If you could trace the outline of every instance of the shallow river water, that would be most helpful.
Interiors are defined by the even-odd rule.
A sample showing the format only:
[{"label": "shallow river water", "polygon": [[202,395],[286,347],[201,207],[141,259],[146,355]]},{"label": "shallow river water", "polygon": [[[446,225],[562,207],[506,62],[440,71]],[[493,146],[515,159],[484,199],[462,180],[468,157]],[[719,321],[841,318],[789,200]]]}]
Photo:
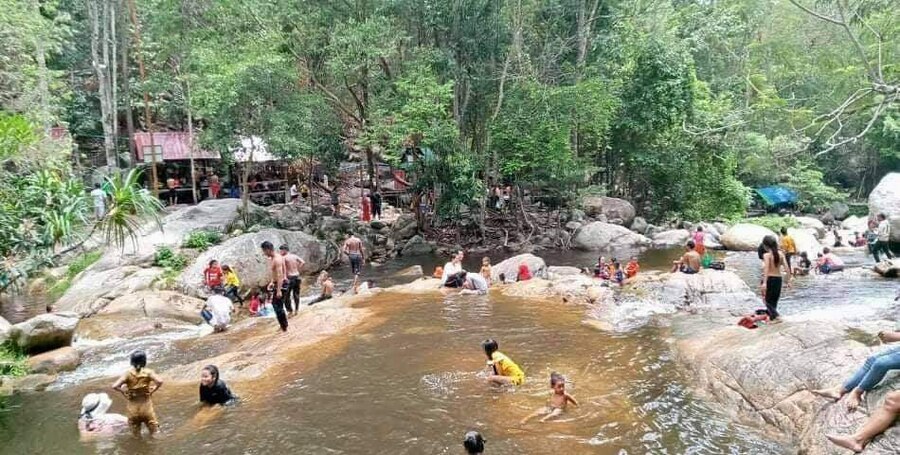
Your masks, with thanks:
[{"label": "shallow river water", "polygon": [[[151,441],[137,441],[126,435],[104,442],[79,442],[76,421],[82,395],[107,387],[112,378],[75,382],[44,393],[12,397],[7,411],[0,411],[0,452],[58,454],[100,453],[341,454],[459,454],[464,431],[479,429],[488,441],[488,454],[780,454],[794,451],[762,431],[736,423],[726,411],[697,399],[690,391],[689,377],[673,359],[665,326],[650,326],[625,334],[603,333],[583,323],[585,308],[556,302],[524,301],[499,296],[413,296],[381,293],[363,304],[375,313],[366,322],[345,334],[297,352],[298,361],[285,365],[260,382],[230,384],[242,400],[236,407],[200,412],[196,405],[196,386],[167,385],[154,397],[162,425],[162,435]],[[891,282],[831,277],[810,277],[785,297],[784,316],[802,318],[819,311],[819,316],[866,310],[883,311],[892,296]],[[485,385],[481,378],[485,358],[479,343],[489,337],[499,340],[501,350],[518,362],[526,372],[528,382],[514,390],[496,390]],[[549,373],[556,370],[570,378],[569,391],[581,402],[556,423],[519,425],[519,420],[547,402]],[[144,343],[153,352],[166,352],[161,367],[211,356],[228,348],[228,340],[201,342],[156,340]],[[88,358],[81,370],[111,372],[125,369],[125,354],[137,345],[110,345],[108,355]],[[758,265],[749,254],[729,255],[728,264],[744,269],[743,277],[753,283]],[[657,253],[646,261],[664,264],[673,253]],[[125,412],[122,399],[114,396],[113,412]],[[400,265],[383,270],[386,275]]]}]

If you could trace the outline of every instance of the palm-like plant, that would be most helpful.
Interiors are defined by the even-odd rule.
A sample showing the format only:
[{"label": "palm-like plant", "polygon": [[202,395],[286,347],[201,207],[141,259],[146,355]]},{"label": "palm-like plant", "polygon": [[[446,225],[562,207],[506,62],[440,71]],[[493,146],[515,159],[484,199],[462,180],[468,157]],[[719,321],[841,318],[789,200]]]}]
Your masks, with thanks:
[{"label": "palm-like plant", "polygon": [[142,172],[137,169],[132,169],[123,178],[119,173],[106,178],[108,187],[109,209],[105,217],[98,221],[97,227],[103,232],[108,243],[114,244],[123,250],[126,241],[130,239],[134,245],[143,222],[152,221],[162,228],[159,212],[163,209],[161,202],[148,191],[137,184]]}]

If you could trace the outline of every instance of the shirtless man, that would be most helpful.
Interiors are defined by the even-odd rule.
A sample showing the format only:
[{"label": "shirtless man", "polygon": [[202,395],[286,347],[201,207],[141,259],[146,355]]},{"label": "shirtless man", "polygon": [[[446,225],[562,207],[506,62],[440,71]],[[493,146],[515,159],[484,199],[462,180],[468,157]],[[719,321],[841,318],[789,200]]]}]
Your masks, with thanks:
[{"label": "shirtless man", "polygon": [[[306,262],[297,255],[290,253],[288,245],[284,244],[279,248],[284,260],[287,279],[288,281],[287,296],[285,296],[286,303],[285,308],[295,316],[299,308],[300,296],[301,278],[300,273]],[[293,299],[293,305],[290,303]]]},{"label": "shirtless man", "polygon": [[310,300],[309,305],[312,305],[332,298],[334,289],[334,284],[330,276],[326,271],[322,271],[316,283],[322,287],[322,293],[311,301]]},{"label": "shirtless man", "polygon": [[352,274],[355,276],[360,274],[361,267],[365,259],[364,254],[364,248],[362,242],[355,234],[353,234],[343,243],[343,252],[349,257]]},{"label": "shirtless man", "polygon": [[284,257],[276,254],[272,243],[268,241],[264,241],[261,245],[262,252],[269,259],[269,271],[270,279],[269,288],[273,290],[273,297],[272,304],[278,321],[282,331],[286,333],[288,326],[288,321],[285,313],[283,300],[287,285]]},{"label": "shirtless man", "polygon": [[777,239],[773,236],[769,235],[763,239],[763,245],[766,251],[763,256],[763,281],[760,288],[765,301],[767,314],[771,323],[777,323],[781,322],[777,309],[777,305],[781,295],[783,278],[782,271],[786,277],[786,286],[791,287],[792,274],[786,259],[784,253],[780,251]]},{"label": "shirtless man", "polygon": [[679,260],[673,262],[673,267],[671,272],[675,272],[680,271],[687,274],[691,274],[698,273],[701,268],[701,256],[695,249],[695,244],[693,240],[689,240],[685,246],[686,250],[687,250]]}]

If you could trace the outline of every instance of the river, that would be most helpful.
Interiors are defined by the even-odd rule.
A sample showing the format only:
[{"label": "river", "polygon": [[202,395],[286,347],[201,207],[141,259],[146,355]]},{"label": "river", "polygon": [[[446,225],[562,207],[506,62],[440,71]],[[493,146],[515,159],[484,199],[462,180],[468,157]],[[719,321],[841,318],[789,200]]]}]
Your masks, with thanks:
[{"label": "river", "polygon": [[[49,392],[12,397],[7,411],[0,412],[0,453],[167,453],[438,454],[460,454],[462,433],[470,429],[480,430],[488,441],[488,453],[569,454],[762,454],[789,453],[794,449],[760,430],[736,423],[726,411],[694,397],[687,374],[674,362],[664,322],[622,334],[603,333],[584,324],[585,308],[556,302],[526,301],[499,296],[415,296],[380,293],[363,304],[374,312],[367,322],[347,333],[296,353],[298,362],[283,365],[261,382],[231,384],[242,402],[228,409],[198,412],[195,386],[166,386],[155,396],[163,434],[152,441],[138,441],[126,436],[103,442],[79,442],[75,423],[83,394],[107,387],[113,378],[91,379],[125,369],[127,352],[139,346],[150,349],[152,358],[163,356],[162,368],[228,350],[229,340],[206,337],[206,343],[192,343],[190,328],[167,339],[144,339],[96,348],[74,375]],[[826,318],[884,311],[893,293],[893,282],[838,276],[804,278],[783,300],[783,312],[787,318]],[[529,380],[515,391],[500,391],[484,386],[481,377],[485,359],[479,344],[487,337],[498,339],[501,349],[523,366]],[[517,421],[546,402],[549,372],[557,371],[569,377],[569,391],[582,403],[557,423],[520,425]],[[758,279],[758,262],[748,253],[722,255],[750,284]],[[662,269],[678,252],[647,252],[641,260]],[[552,264],[583,265],[594,255],[547,255]],[[385,277],[409,264],[405,260],[370,271],[373,276]],[[123,400],[115,396],[114,412],[124,412]],[[427,271],[437,260],[424,262]],[[852,255],[849,262],[866,260]]]}]

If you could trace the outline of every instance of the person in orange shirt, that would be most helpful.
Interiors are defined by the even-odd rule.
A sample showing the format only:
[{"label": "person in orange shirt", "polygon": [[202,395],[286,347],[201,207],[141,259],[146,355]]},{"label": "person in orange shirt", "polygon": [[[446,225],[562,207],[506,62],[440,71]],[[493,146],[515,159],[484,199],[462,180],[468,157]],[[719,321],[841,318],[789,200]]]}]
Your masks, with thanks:
[{"label": "person in orange shirt", "polygon": [[637,257],[633,256],[627,264],[625,268],[626,277],[631,278],[637,275],[640,269],[640,265],[639,265]]}]

